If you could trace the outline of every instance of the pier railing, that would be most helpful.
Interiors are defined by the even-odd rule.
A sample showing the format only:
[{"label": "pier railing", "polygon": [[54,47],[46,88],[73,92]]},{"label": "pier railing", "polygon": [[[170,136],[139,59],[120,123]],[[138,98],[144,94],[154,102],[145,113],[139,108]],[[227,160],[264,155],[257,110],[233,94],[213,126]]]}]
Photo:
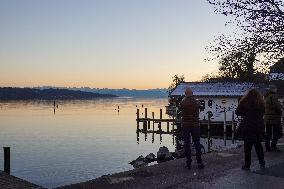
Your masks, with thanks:
[{"label": "pier railing", "polygon": [[[137,113],[136,111],[137,116],[136,120],[137,124],[137,132],[145,133],[168,134],[173,134],[173,135],[180,131],[181,124],[181,120],[175,116],[178,114],[173,114],[172,117],[167,118],[163,118],[163,112],[161,108],[159,112],[158,118],[155,118],[155,116],[154,112],[152,112],[152,116],[148,118],[148,110],[146,107],[144,110],[143,117],[140,117],[140,109],[137,109]],[[210,151],[210,146],[212,137],[213,138],[223,138],[225,147],[227,144],[227,140],[231,140],[232,144],[234,144],[236,139],[236,130],[238,123],[235,119],[234,113],[233,111],[232,116],[230,120],[228,120],[227,115],[227,111],[224,110],[224,120],[222,121],[213,121],[211,120],[211,116],[209,112],[207,114],[207,120],[200,120],[199,123],[202,127],[202,128],[206,128],[207,132],[205,135],[203,133],[202,137],[208,139],[208,151]],[[214,136],[211,134],[213,133],[212,126],[216,126],[217,124],[219,127],[223,126],[222,131],[223,129],[223,131],[222,135]],[[140,127],[142,123],[142,128],[140,128]],[[162,128],[166,127],[166,130]],[[230,132],[227,131],[230,129]],[[156,127],[154,126],[157,125]]]}]

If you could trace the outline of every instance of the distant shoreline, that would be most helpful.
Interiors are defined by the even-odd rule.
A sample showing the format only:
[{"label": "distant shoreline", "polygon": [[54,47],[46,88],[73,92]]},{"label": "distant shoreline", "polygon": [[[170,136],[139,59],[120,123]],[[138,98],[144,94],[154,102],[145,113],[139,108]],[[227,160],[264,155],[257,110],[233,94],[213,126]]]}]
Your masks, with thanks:
[{"label": "distant shoreline", "polygon": [[0,88],[0,100],[87,100],[105,98],[114,98],[118,97],[117,95],[109,94],[101,94],[90,92],[77,91],[65,89],[45,89],[23,88],[1,87],[3,88]]}]

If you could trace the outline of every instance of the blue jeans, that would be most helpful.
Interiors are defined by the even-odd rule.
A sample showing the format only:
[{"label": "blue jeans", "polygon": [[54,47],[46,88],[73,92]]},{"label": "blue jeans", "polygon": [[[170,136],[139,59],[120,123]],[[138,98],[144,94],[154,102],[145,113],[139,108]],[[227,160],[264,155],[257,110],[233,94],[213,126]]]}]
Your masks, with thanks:
[{"label": "blue jeans", "polygon": [[190,165],[192,161],[191,156],[191,137],[192,137],[196,152],[196,159],[198,164],[200,164],[202,163],[201,154],[200,136],[200,128],[198,127],[183,127],[182,130],[183,137],[184,143],[185,155],[187,160],[187,164]]}]

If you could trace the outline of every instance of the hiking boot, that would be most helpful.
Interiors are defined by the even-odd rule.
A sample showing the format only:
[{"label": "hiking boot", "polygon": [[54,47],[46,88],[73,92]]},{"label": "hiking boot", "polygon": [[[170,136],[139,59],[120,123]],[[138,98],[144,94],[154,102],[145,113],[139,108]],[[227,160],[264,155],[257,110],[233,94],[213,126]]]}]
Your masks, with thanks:
[{"label": "hiking boot", "polygon": [[272,146],[271,151],[276,152],[281,152],[280,148],[279,150],[276,146],[274,147],[273,148]]},{"label": "hiking boot", "polygon": [[199,163],[198,165],[198,169],[204,169],[204,167],[205,167],[203,163]]},{"label": "hiking boot", "polygon": [[246,171],[250,170],[250,166],[244,165],[243,167],[242,165],[242,170],[246,170]]},{"label": "hiking boot", "polygon": [[260,164],[260,168],[263,169],[265,168],[265,164]]},{"label": "hiking boot", "polygon": [[270,152],[271,150],[271,148],[270,143],[266,142],[265,144],[266,150],[266,152]]},{"label": "hiking boot", "polygon": [[191,164],[187,164],[186,167],[186,168],[190,170],[191,168]]}]

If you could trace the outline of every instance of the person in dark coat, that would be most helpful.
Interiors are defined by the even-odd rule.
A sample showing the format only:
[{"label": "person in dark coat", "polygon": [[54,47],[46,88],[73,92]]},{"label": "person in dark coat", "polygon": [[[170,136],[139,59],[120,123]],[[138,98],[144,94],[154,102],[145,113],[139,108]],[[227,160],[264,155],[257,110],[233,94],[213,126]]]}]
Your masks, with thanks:
[{"label": "person in dark coat", "polygon": [[194,98],[192,90],[188,87],[185,92],[185,96],[183,99],[180,104],[181,116],[182,135],[183,135],[185,153],[186,157],[186,162],[187,168],[191,169],[191,161],[192,163],[191,154],[191,135],[193,140],[193,141],[196,151],[196,158],[198,166],[199,170],[200,169],[204,168],[201,157],[200,133],[199,120],[199,110],[200,106],[198,101]]},{"label": "person in dark coat", "polygon": [[280,102],[278,100],[277,93],[277,89],[275,86],[271,85],[269,90],[266,96],[265,97],[265,113],[264,117],[265,121],[266,131],[265,141],[266,151],[279,151],[276,146],[278,141],[282,136],[282,129],[281,122],[282,110]]},{"label": "person in dark coat", "polygon": [[263,97],[256,89],[251,89],[246,95],[242,97],[236,110],[236,114],[242,118],[240,125],[242,129],[242,135],[244,142],[245,163],[241,169],[249,170],[251,163],[251,151],[253,146],[254,146],[260,165],[263,169],[265,166],[265,164],[263,148],[261,142],[263,138],[264,134],[264,121],[263,117],[265,110],[264,102]]}]

